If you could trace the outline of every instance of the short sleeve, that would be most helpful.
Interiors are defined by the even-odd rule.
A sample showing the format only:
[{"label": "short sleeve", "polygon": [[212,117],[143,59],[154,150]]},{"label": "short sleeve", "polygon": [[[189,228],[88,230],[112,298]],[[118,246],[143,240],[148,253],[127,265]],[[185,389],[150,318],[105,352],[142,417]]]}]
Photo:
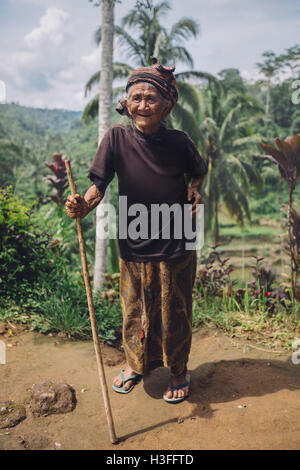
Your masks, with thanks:
[{"label": "short sleeve", "polygon": [[187,134],[185,134],[184,152],[184,156],[186,165],[186,173],[191,177],[198,177],[203,176],[207,173],[208,169],[205,159],[201,156],[193,142]]},{"label": "short sleeve", "polygon": [[91,165],[89,169],[88,175],[91,180],[98,188],[104,195],[107,187],[112,180],[114,176],[115,172],[113,158],[113,154],[112,135],[113,131],[111,127],[103,137],[99,145],[96,153],[92,161]]}]

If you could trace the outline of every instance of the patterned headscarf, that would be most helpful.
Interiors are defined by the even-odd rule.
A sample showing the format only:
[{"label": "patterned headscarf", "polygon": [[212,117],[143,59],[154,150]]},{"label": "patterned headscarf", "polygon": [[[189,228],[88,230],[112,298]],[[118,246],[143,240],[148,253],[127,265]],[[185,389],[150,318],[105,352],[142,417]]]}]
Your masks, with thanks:
[{"label": "patterned headscarf", "polygon": [[[175,66],[171,67],[162,66],[155,57],[151,57],[151,60],[154,66],[150,67],[138,68],[131,73],[128,79],[126,87],[126,92],[128,91],[129,87],[138,82],[146,82],[151,84],[157,88],[166,99],[172,102],[173,107],[178,99],[178,89],[175,77],[173,73],[175,70]],[[123,97],[118,103],[116,110],[121,114],[128,114],[127,108]]]}]

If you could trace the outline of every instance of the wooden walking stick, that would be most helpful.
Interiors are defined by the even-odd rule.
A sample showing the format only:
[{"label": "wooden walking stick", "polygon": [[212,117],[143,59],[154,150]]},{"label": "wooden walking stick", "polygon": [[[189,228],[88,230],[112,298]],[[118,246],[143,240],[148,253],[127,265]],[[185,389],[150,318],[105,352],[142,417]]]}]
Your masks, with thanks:
[{"label": "wooden walking stick", "polygon": [[[116,445],[119,441],[117,437],[116,437],[110,404],[107,387],[101,351],[100,343],[97,331],[97,327],[92,294],[89,277],[85,246],[83,235],[82,226],[80,217],[76,217],[78,236],[79,241],[82,265],[85,286],[88,304],[93,339],[97,362],[99,377],[104,401],[104,405],[107,418],[108,425],[111,442]],[[71,163],[65,155],[64,157],[71,193],[72,197],[76,194],[76,190],[71,169]]]}]

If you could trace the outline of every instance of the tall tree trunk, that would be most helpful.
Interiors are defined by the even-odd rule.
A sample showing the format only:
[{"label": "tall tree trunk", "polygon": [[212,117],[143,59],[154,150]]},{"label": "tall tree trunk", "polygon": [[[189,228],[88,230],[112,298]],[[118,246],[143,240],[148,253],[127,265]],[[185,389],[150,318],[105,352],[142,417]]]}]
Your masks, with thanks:
[{"label": "tall tree trunk", "polygon": [[219,233],[218,214],[218,199],[217,188],[216,191],[214,203],[214,239],[214,243],[217,244],[219,240]]},{"label": "tall tree trunk", "polygon": [[[102,16],[101,45],[101,76],[100,85],[99,110],[98,144],[100,143],[105,133],[111,124],[112,108],[112,93],[113,71],[113,48],[114,26],[114,0],[102,0],[101,6]],[[103,285],[108,267],[108,239],[99,239],[99,229],[102,222],[101,213],[101,204],[109,202],[109,188],[107,188],[105,196],[96,210],[96,239],[95,254],[94,277],[94,291],[101,289]]]}]

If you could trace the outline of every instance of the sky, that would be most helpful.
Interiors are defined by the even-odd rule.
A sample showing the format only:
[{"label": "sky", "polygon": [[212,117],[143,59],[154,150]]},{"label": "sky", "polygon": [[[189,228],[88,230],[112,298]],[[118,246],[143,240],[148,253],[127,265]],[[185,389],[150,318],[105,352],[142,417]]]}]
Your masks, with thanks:
[{"label": "sky", "polygon": [[[84,92],[85,85],[91,75],[100,69],[100,50],[94,42],[94,33],[101,23],[101,8],[94,7],[88,0],[0,0],[0,102],[16,102],[20,105],[51,109],[56,108],[74,110],[82,110],[93,94],[85,97]],[[245,79],[252,80],[258,77],[256,63],[262,61],[262,53],[267,50],[272,50],[277,54],[283,53],[286,48],[300,43],[300,0],[213,0],[169,0],[172,8],[164,19],[163,24],[169,28],[182,17],[191,17],[200,24],[200,33],[198,37],[183,44],[194,58],[194,69],[216,74],[226,68],[238,68]],[[119,24],[122,17],[135,6],[136,0],[124,0],[115,7],[115,23]],[[129,63],[126,53],[115,44],[114,60]],[[177,64],[177,71],[187,70],[187,66]]]}]

